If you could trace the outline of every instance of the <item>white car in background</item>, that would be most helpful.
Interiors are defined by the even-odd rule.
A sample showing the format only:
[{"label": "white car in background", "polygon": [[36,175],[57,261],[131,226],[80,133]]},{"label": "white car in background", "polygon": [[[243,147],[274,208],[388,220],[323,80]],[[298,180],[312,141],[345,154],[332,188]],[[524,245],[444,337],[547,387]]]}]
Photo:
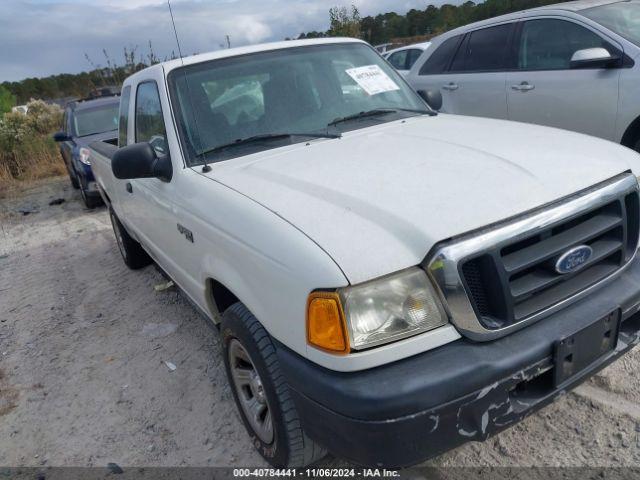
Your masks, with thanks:
[{"label": "white car in background", "polygon": [[640,14],[640,2],[636,0],[617,2],[610,0],[583,0],[538,8],[506,15],[453,30],[435,39],[432,48],[416,63],[407,77],[408,82],[429,101],[431,106],[448,113],[505,119],[562,128],[608,139],[640,151]]},{"label": "white car in background", "polygon": [[388,60],[391,64],[401,75],[406,76],[409,72],[416,61],[419,59],[423,52],[427,50],[431,44],[431,42],[425,42],[423,43],[413,44],[388,51],[383,54],[383,57]]}]

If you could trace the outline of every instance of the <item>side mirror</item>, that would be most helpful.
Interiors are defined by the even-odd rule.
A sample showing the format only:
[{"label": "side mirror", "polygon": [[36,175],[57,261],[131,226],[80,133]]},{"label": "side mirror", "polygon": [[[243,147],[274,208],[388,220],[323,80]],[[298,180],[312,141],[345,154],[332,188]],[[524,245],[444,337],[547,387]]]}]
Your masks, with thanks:
[{"label": "side mirror", "polygon": [[150,144],[146,142],[142,142],[123,147],[117,150],[112,159],[112,170],[115,177],[119,179],[156,178],[169,182],[172,177],[172,167],[169,155],[157,156],[156,152]]},{"label": "side mirror", "polygon": [[438,90],[418,90],[417,92],[425,101],[432,109],[437,111],[442,108],[443,100],[441,92]]},{"label": "side mirror", "polygon": [[570,62],[570,68],[574,69],[587,68],[606,68],[618,66],[620,63],[621,57],[615,55],[611,55],[607,49],[601,47],[578,50],[574,53]]},{"label": "side mirror", "polygon": [[59,131],[60,132],[56,132],[53,136],[54,141],[57,142],[63,142],[70,141],[71,137],[66,134],[65,132]]}]

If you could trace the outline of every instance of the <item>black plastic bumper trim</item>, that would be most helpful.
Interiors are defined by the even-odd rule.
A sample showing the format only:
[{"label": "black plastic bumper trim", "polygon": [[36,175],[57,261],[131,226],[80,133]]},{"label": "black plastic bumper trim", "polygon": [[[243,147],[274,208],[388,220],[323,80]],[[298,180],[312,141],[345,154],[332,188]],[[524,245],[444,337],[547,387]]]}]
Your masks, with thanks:
[{"label": "black plastic bumper trim", "polygon": [[[309,435],[336,455],[366,466],[402,467],[412,465],[469,441],[483,440],[520,420],[586,379],[640,342],[640,263],[637,259],[621,276],[589,297],[529,327],[493,342],[482,343],[460,340],[425,353],[384,366],[359,372],[336,372],[319,367],[276,342],[281,367],[288,380],[303,426]],[[553,384],[553,347],[556,341],[585,327],[618,308],[624,313],[617,348],[557,388]]]}]

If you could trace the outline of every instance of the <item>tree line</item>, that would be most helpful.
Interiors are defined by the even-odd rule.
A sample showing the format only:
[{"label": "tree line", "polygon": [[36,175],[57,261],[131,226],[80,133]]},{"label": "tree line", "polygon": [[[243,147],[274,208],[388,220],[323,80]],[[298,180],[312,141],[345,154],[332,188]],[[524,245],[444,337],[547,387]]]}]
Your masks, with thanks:
[{"label": "tree line", "polygon": [[[394,12],[362,17],[356,7],[334,7],[329,10],[329,28],[324,31],[314,31],[298,34],[299,39],[338,36],[357,37],[365,40],[374,45],[391,42],[404,44],[427,39],[451,29],[473,22],[512,12],[558,2],[560,0],[488,0],[477,4],[472,1],[468,1],[460,5],[445,4],[439,7],[430,4],[423,10],[413,9],[403,15]],[[49,76],[44,78],[29,78],[15,82],[3,82],[0,86],[0,112],[5,111],[15,104],[23,104],[32,99],[42,99],[47,100],[71,97],[80,98],[88,96],[92,91],[105,86],[119,86],[127,76],[141,69],[165,59],[160,59],[155,55],[150,41],[147,54],[137,54],[137,47],[124,49],[124,62],[120,65],[103,50],[106,66],[98,65],[85,55],[93,70],[76,74],[65,74]],[[176,58],[173,52],[169,58]]]},{"label": "tree line", "polygon": [[325,31],[313,31],[299,34],[298,39],[338,36],[358,37],[374,45],[389,43],[408,43],[412,41],[425,40],[454,28],[500,15],[568,0],[487,0],[481,3],[470,1],[457,5],[445,4],[439,7],[430,4],[423,10],[413,9],[403,15],[394,12],[362,17],[354,5],[349,9],[345,7],[335,7],[330,10],[330,28]]},{"label": "tree line", "polygon": [[85,53],[85,58],[90,66],[91,70],[75,74],[64,74],[54,75],[42,78],[29,78],[14,82],[4,82],[0,84],[0,113],[5,112],[13,106],[27,103],[32,99],[50,100],[72,98],[84,98],[100,88],[114,86],[120,86],[128,76],[151,65],[167,60],[177,58],[174,52],[164,58],[159,58],[154,52],[152,43],[149,42],[147,52],[139,52],[137,46],[123,49],[123,60],[119,62],[110,56],[106,50],[102,52],[104,56],[103,64],[98,64]]}]

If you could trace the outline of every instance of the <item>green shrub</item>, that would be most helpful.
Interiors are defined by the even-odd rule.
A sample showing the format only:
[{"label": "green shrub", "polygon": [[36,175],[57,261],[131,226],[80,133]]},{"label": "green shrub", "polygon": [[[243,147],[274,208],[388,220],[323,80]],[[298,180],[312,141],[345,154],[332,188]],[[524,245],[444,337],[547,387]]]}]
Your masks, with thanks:
[{"label": "green shrub", "polygon": [[11,107],[15,106],[16,97],[6,88],[2,85],[0,85],[0,114],[2,114],[11,111]]},{"label": "green shrub", "polygon": [[57,105],[49,105],[41,100],[28,102],[28,113],[24,114],[16,112],[5,113],[0,119],[0,180],[27,180],[64,173],[64,167],[55,143],[50,136],[60,126],[62,118],[62,111]]}]

